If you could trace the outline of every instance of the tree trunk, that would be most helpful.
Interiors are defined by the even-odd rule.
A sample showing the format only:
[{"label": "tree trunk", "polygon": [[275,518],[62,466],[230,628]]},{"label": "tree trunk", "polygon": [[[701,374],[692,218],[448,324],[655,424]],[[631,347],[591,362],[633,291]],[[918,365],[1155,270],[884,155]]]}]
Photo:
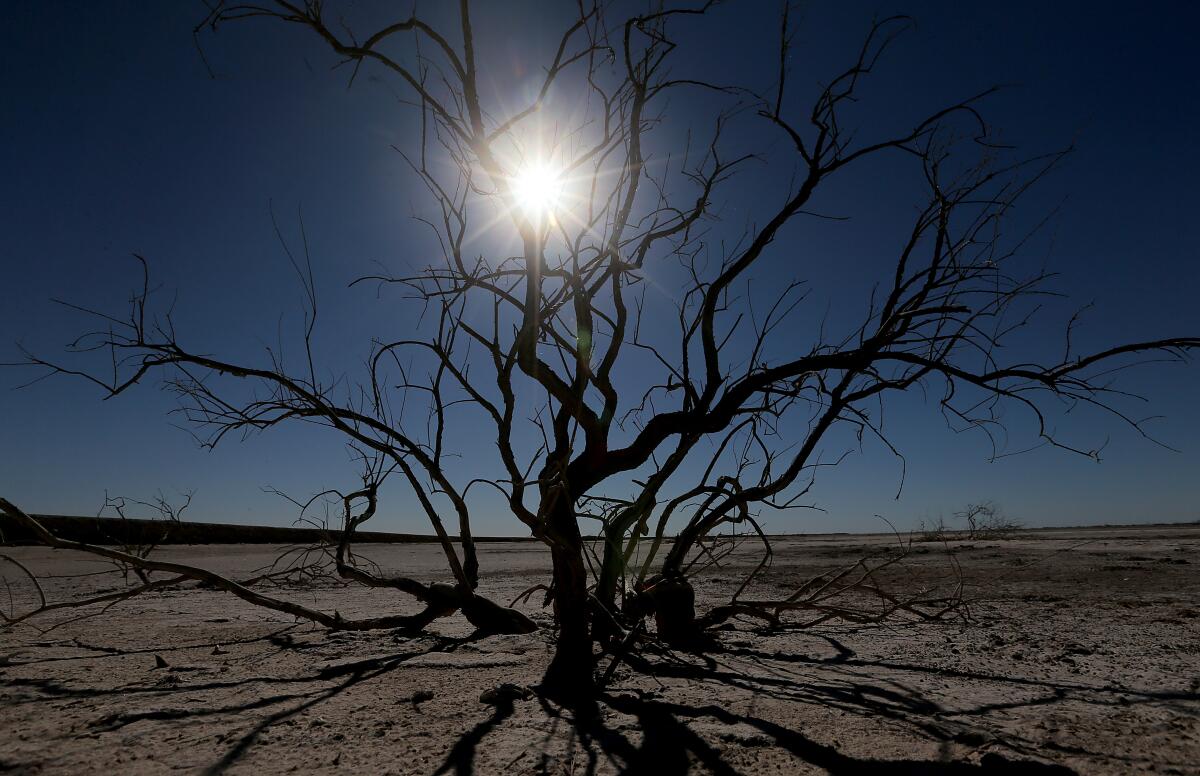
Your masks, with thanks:
[{"label": "tree trunk", "polygon": [[665,559],[660,573],[663,577],[672,578],[678,578],[683,576],[682,570],[683,564],[692,548],[703,536],[703,524],[689,524],[679,533]]},{"label": "tree trunk", "polygon": [[638,616],[654,615],[658,637],[672,646],[690,648],[700,645],[703,640],[702,631],[696,618],[694,590],[686,578],[657,576],[648,581],[646,588],[639,596],[637,611]]},{"label": "tree trunk", "polygon": [[[624,572],[624,553],[622,540],[625,532],[624,524],[616,522],[606,528],[606,538],[601,566],[594,595],[593,605],[607,608],[610,615],[616,616],[620,609],[616,604],[617,582]],[[610,624],[613,620],[609,617],[598,617],[592,624],[592,639],[601,644],[607,644],[609,640],[619,635]]]},{"label": "tree trunk", "polygon": [[587,573],[584,560],[582,539],[569,499],[559,498],[559,503],[552,507],[549,536],[551,543],[553,566],[554,610],[559,629],[554,657],[543,679],[543,689],[554,698],[567,705],[586,703],[594,693],[594,663],[588,613]]}]

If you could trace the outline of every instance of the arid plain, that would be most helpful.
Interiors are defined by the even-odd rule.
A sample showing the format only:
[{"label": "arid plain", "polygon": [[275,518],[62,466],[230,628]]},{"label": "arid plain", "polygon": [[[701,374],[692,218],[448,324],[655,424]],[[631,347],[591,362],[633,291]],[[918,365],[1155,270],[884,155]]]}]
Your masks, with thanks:
[{"label": "arid plain", "polygon": [[[544,629],[528,636],[474,636],[461,616],[437,621],[427,633],[328,632],[212,591],[189,587],[143,596],[81,620],[75,610],[0,633],[0,772],[37,774],[280,773],[511,774],[706,773],[1200,773],[1200,525],[1038,530],[995,541],[915,542],[886,578],[896,589],[952,581],[960,567],[968,615],[937,622],[827,623],[804,629],[805,613],[796,613],[782,629],[736,620],[704,654],[649,645],[613,668],[596,716],[580,720],[531,692],[550,657],[552,618],[537,593],[521,605]],[[772,565],[755,586],[778,597],[810,577],[896,545],[894,535],[777,538]],[[113,589],[121,580],[102,564],[36,546],[4,549],[45,579],[47,597],[59,599]],[[545,577],[550,555],[533,542],[481,545],[482,592],[505,603]],[[278,548],[252,545],[164,546],[157,554],[240,576],[271,562]],[[278,593],[348,615],[391,611],[405,600],[377,590],[319,584]],[[384,568],[434,580],[442,574],[436,545],[364,545],[361,552]],[[701,607],[731,593],[759,558],[751,544],[701,573]]]}]

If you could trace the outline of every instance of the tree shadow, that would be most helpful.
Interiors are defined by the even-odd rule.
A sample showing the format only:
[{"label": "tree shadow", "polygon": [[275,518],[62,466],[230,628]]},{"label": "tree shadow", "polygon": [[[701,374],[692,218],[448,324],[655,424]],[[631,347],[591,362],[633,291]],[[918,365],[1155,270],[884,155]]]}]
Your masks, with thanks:
[{"label": "tree shadow", "polygon": [[[716,683],[764,697],[898,723],[925,740],[936,743],[941,759],[876,758],[855,756],[776,721],[714,703],[692,704],[666,699],[639,689],[602,692],[591,711],[562,709],[543,697],[540,704],[548,717],[565,720],[583,748],[588,756],[587,774],[595,773],[597,760],[604,757],[619,773],[671,776],[699,771],[728,776],[741,773],[722,751],[690,725],[697,721],[754,731],[755,745],[778,747],[807,764],[835,774],[1072,774],[1077,772],[1065,765],[1040,762],[1049,754],[1085,756],[1110,760],[1132,770],[1146,766],[1144,761],[1108,752],[1042,742],[977,726],[979,717],[997,711],[1079,702],[1102,706],[1156,705],[1169,707],[1200,703],[1200,693],[1150,691],[998,675],[968,670],[951,670],[885,660],[865,660],[830,636],[823,636],[835,653],[823,658],[725,647],[705,654],[678,653],[660,647],[625,656],[625,665],[637,674],[658,679],[683,679],[693,686]],[[928,694],[886,675],[899,671],[995,682],[1042,692],[1022,700],[983,703],[967,708],[946,708]],[[501,727],[514,712],[509,706],[464,734],[435,774],[476,774],[474,758],[484,738]],[[635,719],[638,734],[636,743],[624,727],[605,721],[617,715]],[[953,743],[975,752],[987,748],[977,759],[953,758]],[[730,656],[749,661],[755,670],[728,664]],[[551,754],[544,748],[541,755],[544,763]],[[799,667],[820,668],[801,674]]]},{"label": "tree shadow", "polygon": [[[204,771],[204,776],[217,776],[239,761],[265,731],[277,724],[312,708],[339,695],[362,682],[376,678],[398,668],[411,659],[437,652],[450,652],[465,644],[479,640],[487,634],[477,632],[463,638],[440,637],[425,650],[369,658],[331,665],[300,681],[325,681],[345,677],[342,681],[333,686],[310,694],[309,698],[294,706],[282,709],[264,718],[246,732],[228,749],[223,757]],[[241,710],[262,706],[260,701],[249,701]]]},{"label": "tree shadow", "polygon": [[627,695],[607,694],[603,702],[613,709],[636,717],[644,734],[643,746],[637,750],[637,756],[623,764],[622,773],[654,773],[660,776],[672,776],[689,773],[693,757],[715,774],[730,775],[740,773],[715,750],[687,727],[687,721],[707,718],[727,725],[747,725],[761,732],[771,744],[787,751],[804,762],[834,774],[878,773],[898,776],[924,774],[947,776],[962,774],[1075,774],[1074,770],[1060,765],[1046,764],[1032,760],[1014,760],[993,752],[985,754],[979,762],[864,758],[851,756],[830,745],[819,743],[800,732],[771,721],[747,714],[739,714],[719,705],[694,706]]},{"label": "tree shadow", "polygon": [[204,641],[142,648],[113,647],[85,642],[78,638],[74,638],[61,642],[65,648],[81,650],[86,654],[76,655],[41,657],[34,659],[13,659],[13,653],[20,657],[20,651],[0,656],[0,667],[19,667],[69,661],[92,660],[141,654],[153,654],[211,648],[249,645],[265,641],[280,646],[291,638],[290,634],[298,625],[291,624],[259,636],[225,639],[209,639]]},{"label": "tree shadow", "polygon": [[[4,705],[53,701],[139,696],[147,698],[185,696],[208,690],[238,689],[256,685],[285,688],[281,693],[252,697],[243,702],[200,708],[188,701],[185,706],[113,713],[89,723],[89,730],[94,734],[118,731],[137,722],[152,720],[184,725],[189,721],[221,716],[237,720],[241,714],[275,708],[272,712],[238,734],[236,739],[220,758],[201,772],[207,776],[221,774],[238,762],[271,727],[338,696],[355,686],[393,671],[412,659],[438,652],[448,652],[483,638],[486,634],[475,633],[461,638],[438,636],[426,648],[333,663],[295,676],[252,676],[231,680],[197,681],[156,686],[134,682],[109,688],[68,684],[53,679],[4,677],[4,683],[10,689],[36,691],[41,697],[18,697],[7,699]],[[287,638],[279,638],[284,629],[259,637],[222,644],[268,642],[276,647],[275,655],[297,647]],[[100,654],[62,659],[82,659],[129,654],[166,652],[171,648],[148,648],[125,651],[114,649],[95,650]],[[53,658],[15,662],[9,666],[35,665],[59,660]],[[3,761],[0,770],[34,766]],[[175,649],[215,646],[211,644],[188,644]],[[310,686],[335,682],[332,686]],[[164,672],[163,677],[179,675]]]},{"label": "tree shadow", "polygon": [[[569,754],[587,758],[582,772],[594,774],[602,763],[622,773],[671,776],[699,771],[728,776],[748,772],[730,757],[737,746],[769,746],[788,753],[803,763],[832,773],[935,774],[1075,773],[1069,768],[1036,761],[1049,755],[1101,758],[1132,771],[1147,765],[1144,760],[1027,738],[1021,733],[1000,733],[987,727],[986,714],[1080,702],[1094,706],[1156,705],[1193,714],[1200,697],[1198,692],[1160,692],[1015,676],[862,657],[830,635],[820,635],[832,652],[821,657],[722,644],[704,653],[679,652],[652,641],[623,657],[622,674],[632,674],[588,703],[567,709],[545,697],[537,698],[543,718],[567,727]],[[483,636],[474,634],[465,638],[438,637],[417,649],[336,662],[292,676],[252,676],[233,681],[216,678],[164,686],[136,684],[107,688],[65,685],[51,680],[4,677],[9,688],[27,688],[51,700],[125,696],[156,698],[206,690],[258,686],[264,690],[243,702],[199,709],[192,704],[114,714],[90,723],[95,733],[112,732],[144,719],[184,725],[188,720],[254,714],[254,722],[242,721],[223,755],[202,772],[214,776],[242,761],[266,731],[359,685],[377,678],[424,654],[452,651]],[[834,741],[832,746],[754,708],[743,712],[717,701],[717,693],[694,704],[667,690],[661,693],[643,690],[647,679],[680,687],[736,690],[740,697],[762,698],[796,707],[805,707],[895,723],[921,740],[935,744],[941,759],[893,759],[856,756]],[[488,752],[487,740],[513,722],[519,708],[512,697],[499,697],[489,715],[459,736],[433,774],[463,776],[480,772],[479,755]],[[955,707],[919,688],[921,675],[997,684],[1018,690],[1026,696]],[[544,771],[559,757],[562,736],[547,735],[539,751]],[[275,633],[263,638],[281,652],[297,647]],[[536,743],[521,752],[538,756]],[[16,703],[37,702],[32,695]]]},{"label": "tree shadow", "polygon": [[457,776],[473,773],[475,754],[479,744],[489,734],[515,713],[515,705],[512,699],[506,698],[497,702],[491,717],[479,723],[465,733],[455,742],[442,765],[434,772],[434,776],[453,773]]}]

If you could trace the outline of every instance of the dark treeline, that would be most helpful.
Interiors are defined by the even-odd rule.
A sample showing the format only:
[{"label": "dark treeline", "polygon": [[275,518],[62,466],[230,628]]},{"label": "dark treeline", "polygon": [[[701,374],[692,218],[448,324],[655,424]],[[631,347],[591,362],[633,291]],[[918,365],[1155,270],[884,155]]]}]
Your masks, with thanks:
[{"label": "dark treeline", "polygon": [[[43,525],[63,539],[103,545],[198,544],[305,544],[340,537],[340,531],[297,527],[256,526],[195,522],[173,522],[161,520],[106,518],[74,516],[34,515]],[[438,541],[436,536],[379,532],[355,531],[355,543],[430,543]],[[31,531],[18,523],[0,520],[0,544],[38,544]],[[522,537],[486,537],[476,541],[523,541]]]}]

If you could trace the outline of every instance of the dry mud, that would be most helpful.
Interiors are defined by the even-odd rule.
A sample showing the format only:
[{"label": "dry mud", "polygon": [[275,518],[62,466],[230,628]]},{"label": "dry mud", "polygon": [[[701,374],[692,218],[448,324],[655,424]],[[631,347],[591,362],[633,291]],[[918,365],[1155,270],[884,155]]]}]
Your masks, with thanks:
[{"label": "dry mud", "polygon": [[[440,621],[426,634],[329,633],[209,590],[174,590],[138,598],[86,619],[48,618],[0,633],[0,773],[58,774],[261,773],[437,774],[780,773],[1200,773],[1200,526],[1032,531],[1008,540],[918,545],[891,581],[902,588],[910,571],[928,580],[948,567],[946,549],[952,549],[965,574],[972,618],[934,623],[836,624],[762,632],[751,622],[718,632],[719,647],[703,655],[646,647],[640,660],[618,666],[593,718],[581,719],[535,695],[522,693],[482,702],[481,694],[504,683],[534,686],[550,657],[552,620],[537,596],[523,608],[546,628],[534,635],[475,638],[460,616]],[[895,538],[828,536],[781,539],[758,592],[778,596],[813,575],[845,564]],[[483,592],[505,603],[547,575],[549,556],[534,544],[482,545]],[[117,580],[101,565],[37,547],[2,550],[44,575],[51,599],[110,589]],[[327,586],[279,593],[347,615],[406,610],[407,602],[387,592]],[[261,566],[273,556],[269,546],[164,547],[160,555],[237,575]],[[379,565],[429,580],[442,575],[436,546],[384,545],[363,548]],[[699,575],[701,603],[727,597],[757,558],[748,549]]]}]

